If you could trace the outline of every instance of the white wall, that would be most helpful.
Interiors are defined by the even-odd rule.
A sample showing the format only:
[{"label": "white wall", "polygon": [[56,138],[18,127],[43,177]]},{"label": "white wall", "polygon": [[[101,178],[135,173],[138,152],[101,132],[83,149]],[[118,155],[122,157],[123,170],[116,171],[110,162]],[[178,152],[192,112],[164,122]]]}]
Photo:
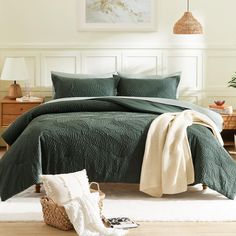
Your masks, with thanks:
[{"label": "white wall", "polygon": [[[225,98],[232,104],[235,100],[235,90],[226,86],[227,82],[236,69],[236,29],[234,25],[236,4],[236,0],[191,0],[191,8],[194,15],[202,24],[204,28],[204,35],[187,36],[173,35],[172,30],[173,25],[182,15],[186,6],[186,0],[159,0],[157,12],[158,24],[158,31],[154,32],[78,32],[77,27],[77,19],[78,15],[77,0],[0,0],[0,27],[1,31],[0,44],[0,69],[6,56],[24,56],[26,59],[35,93],[50,96],[50,89],[41,86],[50,84],[50,70],[56,70],[70,72],[108,72],[114,70],[119,70],[133,72],[141,72],[162,74],[179,70],[183,71],[183,77],[181,82],[180,93],[182,98],[190,100],[200,104],[205,105],[217,98]],[[0,97],[6,95],[7,88],[9,83],[0,81]]]},{"label": "white wall", "polygon": [[0,43],[5,44],[15,43],[24,44],[50,43],[69,44],[101,44],[105,45],[110,44],[124,44],[132,42],[132,44],[153,44],[151,45],[184,43],[188,42],[191,44],[197,42],[211,44],[235,44],[236,36],[236,27],[233,25],[235,21],[235,10],[236,4],[235,0],[191,0],[191,8],[193,13],[203,24],[205,33],[204,36],[190,37],[180,37],[172,34],[172,27],[174,23],[182,14],[185,9],[186,0],[158,0],[158,7],[157,11],[158,17],[158,32],[148,33],[100,33],[78,32],[76,23],[77,17],[77,0],[0,0],[0,26],[1,32]]}]

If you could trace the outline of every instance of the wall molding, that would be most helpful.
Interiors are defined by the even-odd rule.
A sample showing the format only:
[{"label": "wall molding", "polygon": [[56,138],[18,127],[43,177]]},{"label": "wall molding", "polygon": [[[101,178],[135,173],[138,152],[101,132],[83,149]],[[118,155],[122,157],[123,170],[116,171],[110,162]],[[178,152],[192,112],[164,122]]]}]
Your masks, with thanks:
[{"label": "wall molding", "polygon": [[[129,45],[103,45],[96,44],[92,49],[91,43],[87,49],[85,44],[58,44],[54,45],[48,44],[27,44],[15,46],[8,44],[9,48],[4,48],[0,44],[0,68],[2,67],[5,57],[21,56],[27,58],[27,64],[31,73],[32,87],[31,91],[33,95],[50,97],[52,94],[50,75],[50,71],[54,70],[71,73],[110,73],[116,71],[120,71],[128,73],[133,73],[154,74],[161,75],[182,70],[182,77],[179,92],[181,99],[192,101],[201,104],[206,105],[215,97],[220,99],[223,98],[229,99],[230,103],[236,103],[236,89],[231,88],[227,88],[227,82],[236,62],[236,45],[229,50],[222,46],[215,49],[211,48],[203,49],[187,48],[186,44],[184,48],[172,47],[164,47],[164,45],[146,45],[139,48]],[[5,96],[9,85],[7,82],[0,81],[0,97]]]},{"label": "wall molding", "polygon": [[202,50],[200,49],[209,50],[236,50],[236,44],[204,43],[187,43],[188,36],[183,36],[184,43],[178,43],[180,44],[172,43],[134,43],[75,43],[71,42],[67,43],[49,42],[51,43],[42,43],[38,42],[34,43],[0,43],[0,49],[5,49],[14,50],[21,49],[40,50],[44,49],[48,50],[61,49],[71,49],[75,50],[76,49],[109,49],[195,49]]}]

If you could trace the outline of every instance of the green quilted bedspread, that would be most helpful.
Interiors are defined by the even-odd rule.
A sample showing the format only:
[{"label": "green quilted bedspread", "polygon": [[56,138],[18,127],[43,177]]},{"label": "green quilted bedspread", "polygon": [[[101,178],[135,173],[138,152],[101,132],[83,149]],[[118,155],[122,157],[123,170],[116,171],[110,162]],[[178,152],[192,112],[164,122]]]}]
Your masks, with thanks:
[{"label": "green quilted bedspread", "polygon": [[[146,137],[151,122],[159,115],[165,112],[178,112],[187,108],[160,103],[135,99],[113,98],[95,98],[93,99],[63,101],[43,104],[22,115],[8,128],[2,136],[11,147],[0,161],[0,199],[5,200],[29,187],[34,184],[39,183],[39,174],[53,174],[74,172],[86,168],[90,181],[138,183],[139,182]],[[236,190],[236,163],[214,137],[208,128],[198,125],[193,125],[187,129],[188,137],[191,148],[195,171],[195,183],[203,183],[233,200]]]}]

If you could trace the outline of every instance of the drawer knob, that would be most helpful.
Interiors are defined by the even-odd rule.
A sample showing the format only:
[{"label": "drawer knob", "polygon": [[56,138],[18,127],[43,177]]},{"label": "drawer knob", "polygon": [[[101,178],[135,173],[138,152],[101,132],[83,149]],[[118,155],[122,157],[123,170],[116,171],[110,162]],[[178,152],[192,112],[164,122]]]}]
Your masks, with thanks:
[{"label": "drawer knob", "polygon": [[23,111],[23,108],[20,108],[21,111]]}]

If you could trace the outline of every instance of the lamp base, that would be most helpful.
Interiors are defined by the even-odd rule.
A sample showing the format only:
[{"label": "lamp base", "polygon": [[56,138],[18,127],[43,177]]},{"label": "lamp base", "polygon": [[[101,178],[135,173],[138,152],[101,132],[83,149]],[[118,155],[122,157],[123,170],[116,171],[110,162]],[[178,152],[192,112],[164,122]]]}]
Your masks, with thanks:
[{"label": "lamp base", "polygon": [[15,99],[21,97],[22,97],[22,92],[21,88],[19,84],[18,83],[17,85],[15,80],[14,83],[10,85],[8,93],[8,98],[11,99]]}]

